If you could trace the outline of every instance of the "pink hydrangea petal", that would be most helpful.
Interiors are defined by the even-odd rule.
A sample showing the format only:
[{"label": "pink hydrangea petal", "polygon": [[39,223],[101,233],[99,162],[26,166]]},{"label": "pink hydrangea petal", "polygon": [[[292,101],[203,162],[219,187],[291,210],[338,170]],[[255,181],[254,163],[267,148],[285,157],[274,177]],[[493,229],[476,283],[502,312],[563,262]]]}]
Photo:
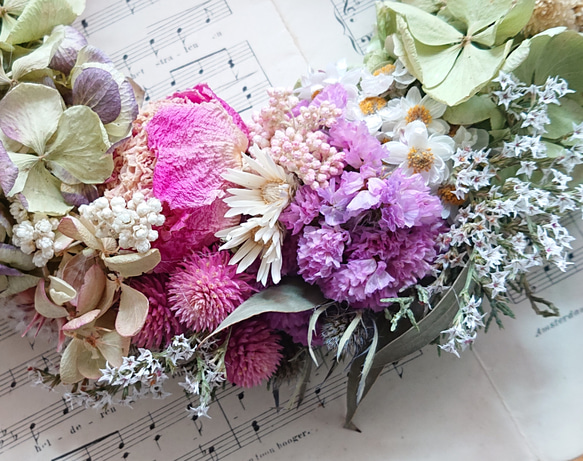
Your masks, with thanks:
[{"label": "pink hydrangea petal", "polygon": [[246,151],[248,143],[247,137],[237,126],[224,108],[219,103],[211,102],[192,105],[174,105],[161,107],[147,126],[148,147],[158,155],[153,181],[153,191],[155,196],[168,204],[171,209],[182,208],[195,208],[211,204],[224,195],[225,181],[221,176],[228,168],[241,169],[241,153]]}]

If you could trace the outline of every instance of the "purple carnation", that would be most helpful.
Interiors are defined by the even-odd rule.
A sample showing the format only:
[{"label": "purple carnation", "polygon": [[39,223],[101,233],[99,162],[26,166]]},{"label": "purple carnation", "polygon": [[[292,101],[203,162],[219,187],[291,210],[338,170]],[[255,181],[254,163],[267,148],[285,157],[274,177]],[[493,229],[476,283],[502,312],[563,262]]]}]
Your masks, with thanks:
[{"label": "purple carnation", "polygon": [[320,106],[322,102],[326,101],[334,104],[337,108],[342,109],[346,107],[348,96],[345,88],[340,82],[335,84],[329,85],[324,88],[315,96],[310,105]]},{"label": "purple carnation", "polygon": [[302,230],[305,225],[309,224],[319,215],[321,203],[321,199],[316,191],[306,184],[297,189],[294,200],[280,215],[279,220],[284,224],[287,229],[292,230],[292,235],[296,235]]},{"label": "purple carnation", "polygon": [[346,163],[354,168],[358,168],[363,176],[370,177],[379,175],[382,166],[382,158],[386,157],[386,152],[379,141],[375,137],[371,136],[365,122],[351,122],[341,118],[330,130],[330,145],[340,150],[344,151],[345,155],[344,159]]},{"label": "purple carnation", "polygon": [[299,272],[307,282],[312,283],[316,282],[331,275],[333,271],[339,269],[342,261],[345,244],[349,241],[350,237],[349,232],[339,228],[333,228],[325,225],[320,228],[312,226],[306,226],[300,239],[298,245],[298,252],[297,259],[299,268]]}]

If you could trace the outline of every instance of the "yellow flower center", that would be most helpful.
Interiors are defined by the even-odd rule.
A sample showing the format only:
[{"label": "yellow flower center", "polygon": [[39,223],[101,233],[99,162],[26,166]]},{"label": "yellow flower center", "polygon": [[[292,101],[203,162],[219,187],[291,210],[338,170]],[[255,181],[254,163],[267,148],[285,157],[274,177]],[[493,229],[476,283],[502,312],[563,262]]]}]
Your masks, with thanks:
[{"label": "yellow flower center", "polygon": [[432,120],[429,110],[425,106],[419,105],[415,105],[408,110],[405,120],[409,123],[413,121],[418,120],[422,121],[426,126],[430,124]]},{"label": "yellow flower center", "polygon": [[270,204],[278,202],[285,202],[285,207],[289,201],[290,191],[290,185],[283,181],[273,182],[275,181],[270,181],[261,186],[260,190],[262,199],[266,204]]},{"label": "yellow flower center", "polygon": [[414,173],[419,173],[423,171],[428,171],[433,167],[435,157],[430,148],[426,148],[425,150],[419,150],[413,147],[410,150],[407,157],[408,161],[408,167],[412,169]]},{"label": "yellow flower center", "polygon": [[381,97],[367,97],[358,104],[363,114],[370,115],[376,112],[382,108],[386,105],[386,100]]},{"label": "yellow flower center", "polygon": [[438,195],[444,203],[458,206],[462,205],[465,201],[465,197],[461,199],[454,194],[455,186],[450,184],[448,185],[444,185],[438,188]]},{"label": "yellow flower center", "polygon": [[395,70],[396,66],[392,64],[388,64],[374,71],[372,75],[377,76],[381,74],[389,75]]}]

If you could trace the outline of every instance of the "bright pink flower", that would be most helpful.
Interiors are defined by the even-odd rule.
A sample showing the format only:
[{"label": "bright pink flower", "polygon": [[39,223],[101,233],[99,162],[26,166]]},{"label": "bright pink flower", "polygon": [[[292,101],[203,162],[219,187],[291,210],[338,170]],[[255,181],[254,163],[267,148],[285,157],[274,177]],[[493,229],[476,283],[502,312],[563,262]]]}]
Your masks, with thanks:
[{"label": "bright pink flower", "polygon": [[171,275],[168,287],[171,308],[179,320],[189,328],[197,332],[212,331],[237,307],[251,295],[254,290],[247,282],[252,280],[250,275],[244,273],[236,274],[237,266],[228,264],[231,255],[228,251],[212,252],[206,249],[202,252],[191,254]]},{"label": "bright pink flower", "polygon": [[143,347],[149,349],[162,349],[171,343],[173,337],[184,333],[185,329],[180,324],[170,309],[167,294],[167,286],[168,276],[160,274],[161,275],[145,275],[130,279],[130,285],[149,298],[149,309],[146,321],[143,327],[132,339],[132,343],[138,347]]},{"label": "bright pink flower", "polygon": [[225,357],[226,372],[228,381],[238,386],[250,388],[260,384],[264,379],[268,379],[276,370],[282,357],[281,351],[282,347],[279,343],[279,337],[273,330],[269,328],[266,322],[260,319],[252,319],[239,323],[233,327],[229,340]]}]

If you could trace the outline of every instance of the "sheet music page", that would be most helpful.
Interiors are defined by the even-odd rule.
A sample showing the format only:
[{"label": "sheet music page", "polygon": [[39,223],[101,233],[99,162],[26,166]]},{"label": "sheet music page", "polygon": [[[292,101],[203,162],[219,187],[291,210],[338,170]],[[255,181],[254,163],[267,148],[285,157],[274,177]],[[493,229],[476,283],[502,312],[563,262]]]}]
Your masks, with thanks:
[{"label": "sheet music page", "polygon": [[[447,353],[438,358],[436,347],[429,346],[386,369],[354,419],[362,433],[343,430],[346,371],[340,368],[325,380],[329,368],[325,364],[314,373],[301,406],[286,410],[293,388],[283,388],[279,411],[270,392],[263,387],[248,390],[229,386],[220,391],[206,418],[187,419],[188,397],[175,382],[166,388],[173,394],[163,400],[145,399],[128,408],[117,406],[104,411],[67,406],[62,397],[64,387],[52,392],[30,386],[29,365],[51,368],[60,361],[54,347],[38,339],[34,342],[16,335],[8,321],[0,320],[0,460],[29,460],[252,461],[321,459],[326,460],[411,460],[474,459],[565,460],[583,454],[583,410],[581,352],[583,348],[583,306],[577,289],[583,266],[583,234],[580,220],[573,234],[580,238],[571,256],[575,266],[565,275],[543,267],[533,278],[533,285],[556,302],[564,317],[546,318],[535,316],[518,294],[517,320],[505,319],[505,330],[481,333],[473,350],[457,358]],[[357,65],[369,39],[374,15],[374,2],[363,0],[88,0],[87,9],[76,24],[92,44],[106,50],[119,68],[143,86],[152,100],[203,81],[247,118],[267,100],[265,88],[293,84],[309,65],[317,69],[346,55],[348,62]]]}]

